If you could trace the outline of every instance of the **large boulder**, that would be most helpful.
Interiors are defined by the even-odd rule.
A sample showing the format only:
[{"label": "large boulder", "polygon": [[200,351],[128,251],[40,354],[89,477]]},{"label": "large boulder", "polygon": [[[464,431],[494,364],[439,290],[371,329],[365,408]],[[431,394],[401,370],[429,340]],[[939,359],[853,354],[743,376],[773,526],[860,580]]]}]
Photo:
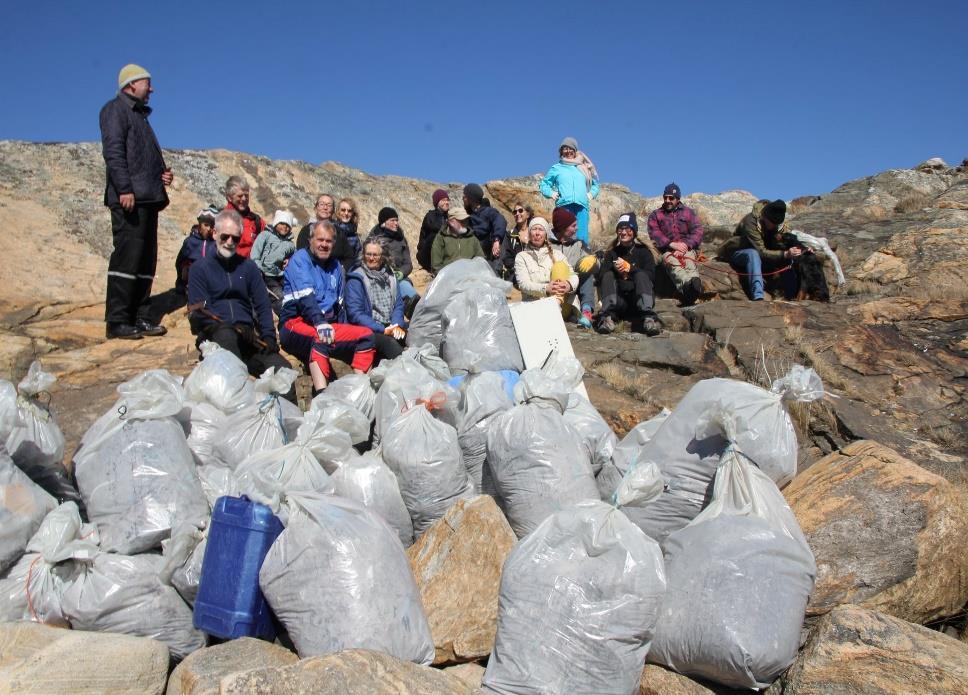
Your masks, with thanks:
[{"label": "large boulder", "polygon": [[287,667],[262,669],[229,675],[221,680],[220,695],[260,695],[271,692],[275,695],[310,693],[317,695],[370,695],[377,693],[388,695],[479,695],[481,691],[465,683],[460,679],[433,668],[402,661],[384,653],[365,650],[349,650],[324,656],[305,659]]},{"label": "large boulder", "polygon": [[819,622],[794,664],[768,692],[777,695],[837,695],[849,693],[876,693],[880,695],[960,695],[968,694],[968,646],[938,632],[877,612],[853,606],[842,606],[833,610]]},{"label": "large boulder", "polygon": [[69,692],[75,695],[92,695],[104,693],[140,695],[163,693],[168,672],[169,652],[167,645],[152,639],[117,634],[74,631],[27,622],[0,624],[0,694]]},{"label": "large boulder", "polygon": [[247,637],[230,641],[193,652],[176,667],[169,678],[166,695],[218,695],[220,682],[223,677],[236,673],[260,669],[276,668],[293,664],[299,660],[297,655],[289,650],[271,643]]},{"label": "large boulder", "polygon": [[490,496],[482,495],[469,500],[461,500],[449,508],[446,514],[425,532],[407,552],[435,643],[435,664],[472,661],[490,654],[495,638],[500,580],[505,559],[516,542],[516,537],[503,514]]},{"label": "large boulder", "polygon": [[703,685],[685,676],[657,665],[647,664],[644,669],[641,677],[637,695],[718,695],[728,693],[750,692],[728,688],[717,684]]},{"label": "large boulder", "polygon": [[968,534],[968,505],[962,492],[946,480],[923,469],[888,448],[872,441],[857,441],[820,460],[796,478],[784,492],[816,557],[818,571],[816,583],[807,611],[809,615],[824,614],[840,604],[853,603],[922,624],[957,613],[968,601],[968,553],[963,542]]}]

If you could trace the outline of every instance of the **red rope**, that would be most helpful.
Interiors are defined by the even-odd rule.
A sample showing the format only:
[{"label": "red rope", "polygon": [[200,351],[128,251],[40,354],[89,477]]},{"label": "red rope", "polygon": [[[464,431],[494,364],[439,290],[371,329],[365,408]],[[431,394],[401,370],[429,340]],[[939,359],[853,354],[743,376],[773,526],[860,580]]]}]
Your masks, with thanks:
[{"label": "red rope", "polygon": [[38,617],[34,609],[30,592],[30,583],[32,578],[32,574],[34,566],[42,557],[39,553],[30,564],[28,571],[27,579],[25,585],[25,593],[27,601],[27,605],[30,612],[31,616],[35,622],[41,622]]},{"label": "red rope", "polygon": [[[744,273],[737,271],[731,267],[727,269],[716,267],[711,264],[703,254],[697,254],[696,259],[686,258],[684,254],[678,253],[671,254],[679,263],[681,267],[686,267],[686,262],[691,261],[695,263],[700,264],[714,271],[728,274],[732,274],[741,277],[754,277],[756,274]],[[792,269],[792,264],[774,271],[762,272],[759,275],[763,277],[777,275]]]}]

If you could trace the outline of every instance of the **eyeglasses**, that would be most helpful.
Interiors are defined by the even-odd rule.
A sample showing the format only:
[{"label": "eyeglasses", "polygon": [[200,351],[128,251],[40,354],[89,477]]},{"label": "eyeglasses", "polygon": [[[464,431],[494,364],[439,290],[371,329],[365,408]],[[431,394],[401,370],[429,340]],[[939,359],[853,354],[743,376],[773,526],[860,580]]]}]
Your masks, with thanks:
[{"label": "eyeglasses", "polygon": [[678,199],[678,197],[676,196],[667,195],[663,195],[663,200],[666,201],[673,201]]},{"label": "eyeglasses", "polygon": [[222,243],[227,243],[231,240],[233,243],[238,244],[241,239],[241,235],[220,234],[219,238]]},{"label": "eyeglasses", "polygon": [[364,257],[369,258],[381,258],[382,256],[382,252],[378,252],[376,253],[366,253],[365,252]]},{"label": "eyeglasses", "polygon": [[517,208],[513,210],[514,215],[515,214],[524,214],[526,211],[522,208]]},{"label": "eyeglasses", "polygon": [[345,208],[341,207],[339,210],[340,213],[353,213],[354,211],[350,208]]}]

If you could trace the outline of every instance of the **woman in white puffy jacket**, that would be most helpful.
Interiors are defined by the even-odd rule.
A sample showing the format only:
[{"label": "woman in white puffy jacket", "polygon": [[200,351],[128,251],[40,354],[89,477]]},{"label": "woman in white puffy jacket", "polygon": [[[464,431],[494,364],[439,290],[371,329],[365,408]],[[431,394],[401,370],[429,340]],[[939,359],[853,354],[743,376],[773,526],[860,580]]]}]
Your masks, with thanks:
[{"label": "woman in white puffy jacket", "polygon": [[552,248],[548,239],[550,225],[543,217],[534,217],[528,226],[528,243],[515,258],[515,276],[523,301],[531,301],[549,296],[555,296],[561,305],[563,314],[566,318],[577,317],[579,308],[576,292],[579,278],[561,252]]}]

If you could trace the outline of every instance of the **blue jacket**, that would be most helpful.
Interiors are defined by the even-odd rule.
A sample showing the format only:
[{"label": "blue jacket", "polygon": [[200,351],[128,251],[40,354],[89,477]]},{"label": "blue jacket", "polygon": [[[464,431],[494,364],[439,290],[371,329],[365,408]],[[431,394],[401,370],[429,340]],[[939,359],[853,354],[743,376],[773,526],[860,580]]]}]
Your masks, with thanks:
[{"label": "blue jacket", "polygon": [[[382,333],[386,327],[374,319],[372,313],[372,304],[367,289],[367,283],[361,270],[357,267],[347,277],[345,300],[346,311],[349,323],[367,327],[377,333]],[[391,323],[403,327],[407,326],[404,319],[404,301],[398,285],[391,274],[391,287],[396,296],[393,310],[391,314]]]},{"label": "blue jacket", "polygon": [[[188,291],[188,303],[192,305],[204,302],[204,308],[216,315],[224,323],[256,325],[261,339],[275,341],[276,336],[269,296],[261,273],[252,261],[236,254],[230,258],[224,258],[215,253],[193,263],[189,272]],[[215,319],[196,314],[196,320],[203,326],[216,323]]]},{"label": "blue jacket", "polygon": [[558,162],[551,167],[539,185],[539,191],[545,198],[551,198],[554,191],[558,191],[559,197],[555,204],[559,207],[570,204],[577,204],[587,209],[590,203],[589,195],[593,198],[597,197],[599,192],[599,182],[594,178],[589,192],[585,176],[577,166]]},{"label": "blue jacket", "polygon": [[491,247],[494,241],[503,242],[507,232],[507,222],[501,213],[491,206],[482,205],[470,214],[469,225],[471,230],[480,242],[484,251],[490,256]]},{"label": "blue jacket", "polygon": [[332,257],[324,262],[317,259],[306,249],[300,249],[292,256],[283,274],[283,288],[284,296],[279,318],[281,325],[293,318],[300,317],[313,326],[324,323],[345,322],[344,297],[344,272],[340,262]]},{"label": "blue jacket", "polygon": [[184,240],[175,262],[176,268],[176,276],[180,276],[183,267],[189,266],[203,258],[217,253],[215,243],[213,239],[203,239],[198,230],[198,226],[194,225],[189,234]]}]

